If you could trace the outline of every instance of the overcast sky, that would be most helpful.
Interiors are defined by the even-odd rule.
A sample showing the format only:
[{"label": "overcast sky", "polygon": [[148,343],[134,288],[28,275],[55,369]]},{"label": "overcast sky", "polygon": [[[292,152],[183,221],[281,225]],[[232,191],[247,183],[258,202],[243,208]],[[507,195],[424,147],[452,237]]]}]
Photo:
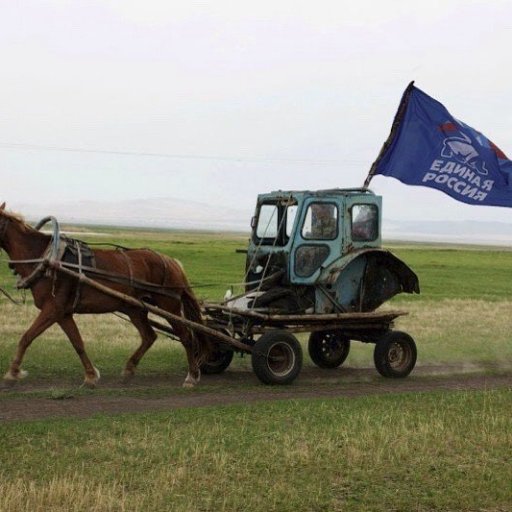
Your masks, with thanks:
[{"label": "overcast sky", "polygon": [[[509,62],[512,45],[512,2],[503,0],[353,1],[171,1],[0,0],[0,198],[13,208],[22,203],[88,199],[109,200],[162,197],[189,199],[252,211],[256,194],[277,189],[312,189],[361,186],[388,133],[403,90],[412,79],[418,87],[443,103],[453,115],[487,135],[510,157],[512,153],[512,67]],[[446,219],[512,220],[511,209],[467,206],[430,189],[406,186],[390,178],[376,177],[370,187],[384,196],[384,216],[391,219]]]}]

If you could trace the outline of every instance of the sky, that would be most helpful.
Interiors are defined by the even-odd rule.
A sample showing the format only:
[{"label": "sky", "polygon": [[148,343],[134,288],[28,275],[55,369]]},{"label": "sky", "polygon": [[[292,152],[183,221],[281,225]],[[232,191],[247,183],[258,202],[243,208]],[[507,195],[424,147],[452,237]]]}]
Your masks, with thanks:
[{"label": "sky", "polygon": [[[0,199],[14,209],[19,204],[85,200],[108,201],[161,198],[197,201],[252,212],[257,194],[279,189],[318,189],[361,186],[387,135],[403,90],[412,79],[421,90],[441,101],[453,115],[485,134],[512,157],[512,68],[509,57],[512,44],[512,2],[497,0],[361,1],[234,1],[38,0],[0,0]],[[393,179],[376,176],[369,187],[384,198],[384,218],[415,220],[475,220],[512,222],[510,209],[465,205],[431,189],[406,186]]]}]

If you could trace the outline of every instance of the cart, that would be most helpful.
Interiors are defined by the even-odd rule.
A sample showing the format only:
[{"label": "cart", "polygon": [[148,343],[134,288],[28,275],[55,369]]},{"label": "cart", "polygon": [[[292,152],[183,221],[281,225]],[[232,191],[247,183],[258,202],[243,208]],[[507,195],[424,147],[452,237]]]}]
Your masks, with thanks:
[{"label": "cart", "polygon": [[[303,355],[301,345],[296,337],[297,333],[309,333],[308,350],[310,358],[318,367],[333,369],[343,364],[349,353],[351,341],[358,341],[375,344],[374,361],[377,370],[384,377],[398,378],[405,377],[412,371],[416,362],[417,351],[415,343],[411,336],[401,331],[392,330],[393,323],[396,318],[408,313],[401,311],[391,311],[359,313],[313,314],[292,315],[272,314],[232,308],[215,304],[205,304],[205,310],[209,327],[228,334],[237,339],[237,346],[220,340],[217,350],[210,360],[201,367],[204,373],[220,373],[228,367],[233,357],[234,352],[250,353],[253,370],[258,378],[265,384],[291,384],[299,374],[302,367]],[[245,345],[244,349],[240,348],[239,342]]]}]

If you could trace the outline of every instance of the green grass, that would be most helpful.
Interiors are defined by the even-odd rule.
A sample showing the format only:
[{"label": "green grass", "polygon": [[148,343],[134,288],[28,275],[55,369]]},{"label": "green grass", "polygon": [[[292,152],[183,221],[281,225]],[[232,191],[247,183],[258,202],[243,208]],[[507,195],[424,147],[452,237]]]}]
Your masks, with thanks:
[{"label": "green grass", "polygon": [[412,268],[417,273],[420,283],[421,293],[419,300],[423,301],[447,299],[472,299],[496,301],[512,299],[512,251],[496,249],[454,248],[425,248],[420,245],[413,248],[404,248],[400,246],[392,247],[392,251]]},{"label": "green grass", "polygon": [[488,510],[508,510],[512,502],[512,467],[510,463],[512,440],[512,391],[454,392],[347,399],[290,401],[247,406],[236,406],[183,410],[148,415],[100,416],[87,420],[58,420],[4,425],[0,427],[0,510],[67,510],[238,511],[336,511],[367,510],[377,511]]}]

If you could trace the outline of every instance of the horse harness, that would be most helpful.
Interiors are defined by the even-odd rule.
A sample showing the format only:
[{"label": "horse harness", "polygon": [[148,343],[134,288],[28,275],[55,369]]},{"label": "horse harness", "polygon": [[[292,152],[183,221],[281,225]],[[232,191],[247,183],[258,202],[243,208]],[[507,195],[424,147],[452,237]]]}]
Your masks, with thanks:
[{"label": "horse harness", "polygon": [[[60,261],[64,264],[68,263],[69,264],[77,265],[78,274],[83,274],[85,267],[92,268],[96,268],[96,265],[94,253],[87,244],[79,240],[61,236],[60,241],[60,253],[58,259]],[[78,280],[72,309],[75,311],[80,301],[81,289],[81,281]]]},{"label": "horse harness", "polygon": [[[61,235],[59,229],[57,221],[52,217],[47,217],[38,223],[35,229],[40,229],[40,227],[50,220],[53,222],[54,230],[48,245],[41,258],[24,260],[9,260],[9,268],[14,269],[14,264],[35,264],[36,266],[29,275],[23,278],[19,276],[16,286],[19,290],[31,288],[42,276],[51,277],[55,286],[57,275],[56,269],[52,268],[52,264],[59,262],[61,266],[76,272],[78,280],[73,303],[73,312],[78,307],[81,295],[81,282],[79,278],[81,274],[92,275],[118,284],[127,285],[135,289],[169,297],[177,300],[181,300],[181,291],[173,287],[164,286],[167,265],[162,255],[155,251],[151,251],[160,257],[164,270],[164,276],[162,284],[158,285],[145,281],[135,279],[130,258],[126,253],[127,248],[117,247],[118,252],[124,256],[128,270],[128,277],[123,275],[105,271],[97,268],[94,252],[89,245],[82,241]],[[8,219],[0,217],[0,240],[4,237],[8,224]]]}]

